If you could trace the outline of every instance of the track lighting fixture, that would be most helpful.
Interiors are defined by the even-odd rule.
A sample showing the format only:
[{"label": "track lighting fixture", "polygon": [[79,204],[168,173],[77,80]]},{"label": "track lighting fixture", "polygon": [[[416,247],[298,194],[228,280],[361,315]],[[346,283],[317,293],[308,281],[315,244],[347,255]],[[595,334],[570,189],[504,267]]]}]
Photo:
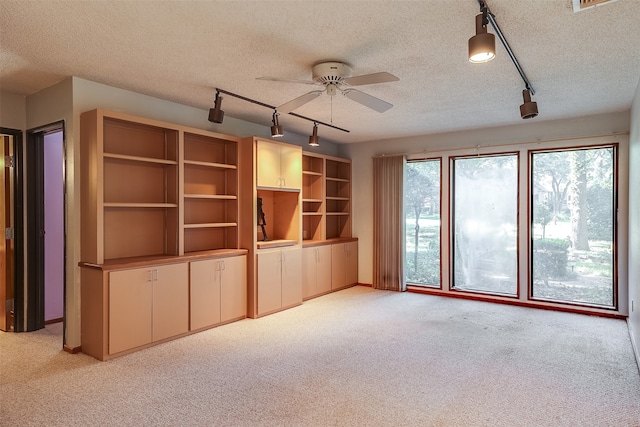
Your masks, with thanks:
[{"label": "track lighting fixture", "polygon": [[283,129],[278,120],[279,113],[275,109],[272,118],[273,125],[271,127],[271,136],[274,137],[282,137],[283,135]]},{"label": "track lighting fixture", "polygon": [[317,134],[318,125],[315,121],[314,124],[312,135],[309,138],[309,145],[315,147],[319,146],[319,140]]},{"label": "track lighting fixture", "polygon": [[210,109],[208,119],[210,122],[217,123],[222,123],[224,118],[224,111],[221,110],[221,104],[223,97],[221,96],[219,91],[217,91],[214,106],[214,108]]},{"label": "track lighting fixture", "polygon": [[520,106],[520,110],[522,119],[527,119],[537,117],[538,113],[537,103],[531,101],[531,94],[528,88],[522,91],[524,103]]},{"label": "track lighting fixture", "polygon": [[492,34],[487,32],[488,16],[488,10],[486,6],[481,8],[482,13],[476,16],[476,35],[470,38],[468,42],[469,57],[469,61],[473,63],[478,63],[487,62],[495,58],[495,36]]},{"label": "track lighting fixture", "polygon": [[[535,118],[538,114],[537,103],[531,101],[531,97],[535,92],[531,84],[510,47],[505,37],[497,23],[493,14],[484,0],[477,0],[480,7],[481,14],[476,16],[476,35],[469,40],[469,61],[474,62],[485,62],[491,59],[495,56],[495,38],[492,34],[487,33],[486,27],[489,23],[502,44],[523,81],[526,89],[523,92],[524,103],[520,106],[521,116],[524,119]],[[485,43],[488,48],[490,37],[492,46],[489,55],[489,49],[484,49]],[[486,55],[480,55],[484,51]],[[477,59],[474,54],[478,55]]]}]

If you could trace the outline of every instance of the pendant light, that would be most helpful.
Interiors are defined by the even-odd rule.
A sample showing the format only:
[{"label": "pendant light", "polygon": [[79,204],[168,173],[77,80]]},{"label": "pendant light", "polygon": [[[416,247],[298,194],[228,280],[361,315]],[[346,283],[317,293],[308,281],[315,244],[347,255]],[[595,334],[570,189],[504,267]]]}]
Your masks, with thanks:
[{"label": "pendant light", "polygon": [[217,123],[222,123],[224,118],[224,111],[221,110],[221,103],[223,98],[217,90],[214,106],[214,108],[210,109],[208,119],[210,122]]},{"label": "pendant light", "polygon": [[315,147],[319,146],[319,139],[317,135],[318,124],[314,122],[314,126],[313,129],[312,134],[309,138],[309,145]]},{"label": "pendant light", "polygon": [[271,127],[271,136],[274,137],[282,137],[283,135],[283,129],[278,120],[279,113],[275,109],[272,118],[273,125]]},{"label": "pendant light", "polygon": [[535,118],[538,114],[537,102],[531,102],[531,95],[529,89],[526,89],[522,91],[524,103],[520,106],[520,110],[522,119],[526,119]]},{"label": "pendant light", "polygon": [[488,33],[487,30],[488,19],[487,14],[488,12],[486,7],[482,9],[482,13],[476,16],[476,35],[470,38],[468,43],[469,57],[469,61],[473,63],[480,63],[487,62],[495,58],[495,38],[494,34]]}]

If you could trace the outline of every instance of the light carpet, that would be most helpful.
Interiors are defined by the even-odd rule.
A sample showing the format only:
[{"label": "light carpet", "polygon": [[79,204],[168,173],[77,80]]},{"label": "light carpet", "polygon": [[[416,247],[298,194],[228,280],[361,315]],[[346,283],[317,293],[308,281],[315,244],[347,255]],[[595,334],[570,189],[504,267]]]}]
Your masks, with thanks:
[{"label": "light carpet", "polygon": [[248,319],[193,335],[103,363],[83,354],[72,355],[62,351],[60,324],[32,333],[0,333],[0,425],[28,426],[147,426],[640,426],[640,379],[625,321],[613,319],[425,295],[379,291],[363,287],[355,287],[306,302],[301,306],[256,320]]}]

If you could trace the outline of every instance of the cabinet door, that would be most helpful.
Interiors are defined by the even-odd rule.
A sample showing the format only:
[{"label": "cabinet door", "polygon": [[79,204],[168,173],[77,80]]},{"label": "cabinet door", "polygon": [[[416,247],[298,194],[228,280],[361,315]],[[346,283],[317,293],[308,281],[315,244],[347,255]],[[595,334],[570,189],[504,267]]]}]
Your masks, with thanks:
[{"label": "cabinet door", "polygon": [[358,280],[358,242],[350,242],[346,244],[347,251],[346,262],[346,285],[357,284]]},{"label": "cabinet door", "polygon": [[275,251],[273,252],[259,253],[257,256],[257,266],[258,270],[257,274],[258,286],[258,315],[280,309],[282,305],[281,292],[281,251]]},{"label": "cabinet door", "polygon": [[295,249],[293,250],[283,250],[282,275],[282,307],[286,307],[302,303],[302,249]]},{"label": "cabinet door", "polygon": [[338,289],[346,286],[346,253],[345,244],[341,243],[331,245],[332,256],[331,278],[331,289]]},{"label": "cabinet door", "polygon": [[109,272],[109,338],[108,353],[113,354],[153,342],[152,341],[152,304],[153,296],[152,273],[148,268],[137,269]]},{"label": "cabinet door", "polygon": [[188,331],[189,315],[189,297],[188,266],[186,262],[181,264],[167,265],[153,268],[154,281],[153,286],[153,341],[157,341],[184,333]]},{"label": "cabinet door", "polygon": [[215,325],[221,322],[220,277],[220,273],[218,269],[220,260],[204,260],[190,263],[190,330],[194,330]]},{"label": "cabinet door", "polygon": [[316,248],[318,252],[317,263],[316,288],[317,294],[329,292],[331,290],[332,274],[332,256],[331,245],[324,245]]},{"label": "cabinet door", "polygon": [[246,317],[247,311],[247,279],[246,256],[230,257],[220,261],[222,263],[220,296],[221,306],[221,321],[224,322],[230,320]]},{"label": "cabinet door", "polygon": [[281,186],[280,159],[280,145],[260,140],[257,143],[257,187],[267,187],[278,188]]},{"label": "cabinet door", "polygon": [[317,295],[317,248],[315,247],[302,248],[302,296],[304,299]]},{"label": "cabinet door", "polygon": [[296,146],[280,145],[280,171],[282,179],[282,187],[289,189],[295,189],[300,190],[302,187],[302,151],[301,147]]}]

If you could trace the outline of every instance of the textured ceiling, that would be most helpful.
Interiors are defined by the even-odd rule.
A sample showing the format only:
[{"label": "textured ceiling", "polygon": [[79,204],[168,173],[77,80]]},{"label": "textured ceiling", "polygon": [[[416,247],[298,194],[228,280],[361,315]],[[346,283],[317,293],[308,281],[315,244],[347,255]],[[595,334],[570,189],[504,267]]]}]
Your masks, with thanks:
[{"label": "textured ceiling", "polygon": [[[319,97],[294,112],[350,130],[348,134],[321,126],[319,138],[341,143],[356,142],[524,122],[519,114],[524,84],[503,48],[497,40],[497,59],[485,64],[470,64],[467,59],[467,41],[474,33],[474,19],[480,8],[475,0],[386,1],[43,1],[0,1],[0,90],[30,95],[71,75],[203,109],[211,107],[217,87],[272,105],[280,105],[315,88],[308,85],[256,80],[260,76],[311,80],[311,66],[322,60],[336,60],[351,64],[354,76],[388,70],[401,81],[357,87],[361,90],[395,105],[386,113],[378,113],[340,95]],[[487,0],[489,7],[532,84],[540,112],[536,122],[629,109],[640,75],[640,0],[621,0],[574,14],[571,0]],[[270,126],[270,110],[227,96],[222,105],[226,115]],[[283,114],[281,124],[287,129],[308,135],[311,123]]]}]

